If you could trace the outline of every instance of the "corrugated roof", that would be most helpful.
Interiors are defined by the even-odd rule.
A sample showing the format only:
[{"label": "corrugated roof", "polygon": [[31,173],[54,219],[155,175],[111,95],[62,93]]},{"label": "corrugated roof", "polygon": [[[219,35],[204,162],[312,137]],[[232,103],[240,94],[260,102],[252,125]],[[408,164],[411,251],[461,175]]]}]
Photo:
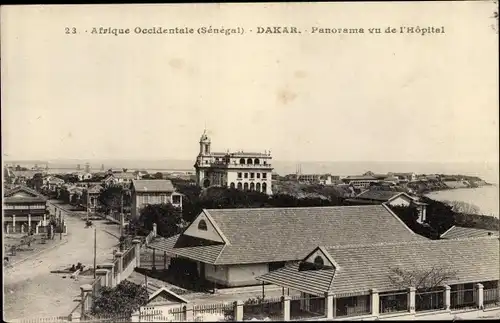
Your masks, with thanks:
[{"label": "corrugated roof", "polygon": [[161,180],[157,179],[159,180],[134,180],[133,179],[132,184],[134,188],[137,192],[171,192],[175,191],[175,189],[171,181],[169,180]]},{"label": "corrugated roof", "polygon": [[313,248],[319,245],[340,245],[379,242],[427,240],[426,238],[415,234],[395,215],[386,207],[382,205],[370,205],[366,206],[350,206],[291,208],[212,209],[204,211],[212,220],[229,242],[225,245],[200,246],[180,246],[175,237],[170,238],[168,243],[155,242],[149,246],[173,254],[180,255],[212,264],[229,264],[262,263],[277,261],[287,261],[300,260]]},{"label": "corrugated roof", "polygon": [[448,230],[441,235],[440,238],[445,239],[454,239],[465,238],[480,237],[484,237],[492,235],[495,236],[499,236],[499,232],[494,230],[489,230],[472,228],[453,226]]},{"label": "corrugated roof", "polygon": [[[379,292],[397,290],[399,286],[394,286],[390,279],[394,268],[410,271],[415,269],[428,270],[435,268],[442,268],[456,271],[456,276],[445,283],[452,285],[455,284],[499,280],[499,239],[490,237],[479,238],[444,240],[436,240],[351,246],[326,247],[325,249],[339,266],[336,270],[332,269],[303,271],[299,271],[299,264],[294,264],[258,277],[257,279],[284,287],[296,289],[318,295],[328,291],[338,294],[355,293],[363,293],[376,288]],[[328,281],[332,283],[326,288]]]}]

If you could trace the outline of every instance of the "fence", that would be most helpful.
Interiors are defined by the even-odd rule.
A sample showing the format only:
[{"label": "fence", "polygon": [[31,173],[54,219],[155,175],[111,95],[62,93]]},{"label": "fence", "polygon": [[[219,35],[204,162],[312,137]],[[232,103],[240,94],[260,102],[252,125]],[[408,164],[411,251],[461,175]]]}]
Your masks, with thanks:
[{"label": "fence", "polygon": [[119,265],[120,259],[118,258],[117,257],[113,263],[114,268],[113,275],[115,280],[116,280],[118,275],[119,269]]},{"label": "fence", "polygon": [[135,247],[130,247],[123,255],[123,268],[127,268],[130,263],[135,259]]},{"label": "fence", "polygon": [[462,290],[452,290],[450,293],[450,309],[462,309],[477,308],[477,289],[464,289]]},{"label": "fence", "polygon": [[243,320],[250,320],[254,319],[261,320],[265,319],[276,320],[283,320],[283,303],[281,298],[257,298],[255,299],[251,299],[245,302],[243,308]]},{"label": "fence", "polygon": [[357,316],[371,314],[371,295],[355,295],[357,296],[338,297],[336,300],[335,311],[335,316],[340,317],[347,316],[345,317],[353,316]]},{"label": "fence", "polygon": [[195,306],[193,308],[193,317],[195,322],[208,321],[212,322],[215,321],[229,321],[234,320],[234,304],[222,303],[220,304],[210,304]]},{"label": "fence", "polygon": [[495,289],[484,289],[483,292],[483,303],[485,308],[500,306],[500,294],[498,288],[493,288]]},{"label": "fence", "polygon": [[444,309],[445,307],[444,296],[445,290],[436,290],[438,291],[418,292],[416,294],[416,298],[415,307],[416,311],[424,311]]},{"label": "fence", "polygon": [[396,293],[381,293],[379,296],[380,311],[379,309],[380,314],[387,313],[404,312],[408,311],[408,292],[398,292]]},{"label": "fence", "polygon": [[149,251],[145,251],[140,253],[140,267],[146,269],[153,269],[153,265],[157,270],[168,269],[170,262],[171,257],[164,255],[164,253],[158,253],[160,252],[153,253]]},{"label": "fence", "polygon": [[325,317],[325,307],[326,303],[324,297],[320,297],[308,295],[308,296],[300,295],[302,296],[292,296],[290,300],[290,320],[296,320],[317,318],[321,318]]}]

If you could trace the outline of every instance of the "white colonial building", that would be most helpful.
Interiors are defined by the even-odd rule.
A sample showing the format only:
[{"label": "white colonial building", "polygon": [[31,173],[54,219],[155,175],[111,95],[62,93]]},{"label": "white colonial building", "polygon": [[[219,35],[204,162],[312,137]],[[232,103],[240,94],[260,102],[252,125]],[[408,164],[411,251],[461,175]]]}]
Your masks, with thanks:
[{"label": "white colonial building", "polygon": [[206,188],[214,186],[261,192],[270,195],[272,194],[272,173],[273,169],[271,163],[272,158],[270,152],[261,153],[245,152],[212,152],[210,139],[205,130],[200,139],[200,150],[195,164],[197,183],[201,187]]}]

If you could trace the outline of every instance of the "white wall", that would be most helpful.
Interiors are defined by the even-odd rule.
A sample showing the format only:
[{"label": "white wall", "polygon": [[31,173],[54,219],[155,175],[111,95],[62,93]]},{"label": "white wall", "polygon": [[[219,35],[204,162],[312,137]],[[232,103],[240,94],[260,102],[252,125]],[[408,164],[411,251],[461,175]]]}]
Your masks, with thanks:
[{"label": "white wall", "polygon": [[265,274],[269,272],[267,263],[262,264],[254,264],[232,265],[228,266],[228,286],[233,286],[256,285],[260,285],[262,282],[256,280],[255,277]]},{"label": "white wall", "polygon": [[[183,234],[208,240],[218,242],[224,243],[224,241],[211,224],[206,215],[202,212],[191,224],[186,230]],[[198,225],[201,220],[205,221],[207,225],[207,231],[199,230]]]},{"label": "white wall", "polygon": [[407,207],[410,206],[411,202],[406,196],[399,196],[393,200],[392,199],[389,203],[389,205],[394,206],[403,206]]},{"label": "white wall", "polygon": [[209,264],[205,264],[205,278],[210,281],[218,283],[224,285],[226,285],[228,280],[228,267],[226,266],[218,266]]}]

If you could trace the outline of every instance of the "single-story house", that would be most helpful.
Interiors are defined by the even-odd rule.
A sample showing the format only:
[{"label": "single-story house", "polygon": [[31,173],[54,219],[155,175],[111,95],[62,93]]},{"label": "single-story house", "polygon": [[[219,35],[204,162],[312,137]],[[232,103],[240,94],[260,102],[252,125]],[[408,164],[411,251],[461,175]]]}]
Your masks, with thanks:
[{"label": "single-story house", "polygon": [[158,252],[165,253],[171,257],[170,267],[177,261],[183,261],[182,270],[188,271],[202,280],[226,287],[258,285],[256,277],[282,267],[287,263],[301,259],[313,248],[319,245],[342,245],[377,242],[412,241],[428,240],[413,232],[385,205],[364,205],[358,206],[313,207],[292,208],[204,209],[182,233],[169,238],[153,241],[148,247]]},{"label": "single-story house", "polygon": [[[138,312],[131,315],[140,315],[144,319],[151,322],[158,321],[183,321],[185,318],[185,313],[182,312],[182,307],[188,303],[188,300],[170,290],[165,286],[159,286],[148,283],[146,286],[149,296],[147,304],[143,306],[141,306]],[[174,315],[170,312],[179,313]]]},{"label": "single-story house", "polygon": [[[499,237],[476,238],[447,240],[427,240],[403,242],[361,244],[352,246],[316,247],[300,261],[272,272],[259,276],[257,280],[301,292],[299,308],[304,311],[310,311],[313,304],[319,312],[325,313],[325,307],[333,309],[332,317],[367,315],[400,312],[423,311],[472,306],[481,302],[485,304],[498,302],[500,267],[499,269]],[[476,297],[481,292],[482,298]]]},{"label": "single-story house", "polygon": [[442,239],[454,239],[467,238],[478,237],[495,236],[499,236],[499,230],[489,230],[472,228],[456,226],[452,226],[452,227],[443,233],[440,237]]},{"label": "single-story house", "polygon": [[390,206],[403,206],[408,207],[413,206],[417,208],[419,212],[419,217],[418,222],[421,223],[425,222],[426,218],[426,208],[427,204],[419,201],[417,197],[410,196],[410,195],[404,192],[393,191],[387,190],[375,190],[366,190],[362,192],[353,198],[346,200],[346,202],[354,205],[361,204],[377,204],[384,203]]}]

